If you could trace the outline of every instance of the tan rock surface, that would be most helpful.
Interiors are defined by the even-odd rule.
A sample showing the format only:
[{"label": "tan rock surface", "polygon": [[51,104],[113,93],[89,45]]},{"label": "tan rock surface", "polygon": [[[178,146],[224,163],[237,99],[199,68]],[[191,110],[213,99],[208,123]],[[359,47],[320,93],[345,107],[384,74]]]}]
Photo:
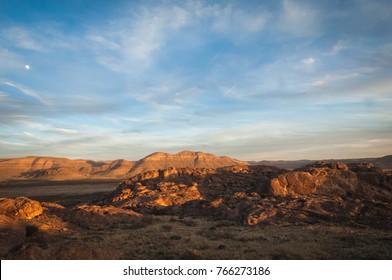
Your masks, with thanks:
[{"label": "tan rock surface", "polygon": [[25,197],[18,197],[14,199],[10,198],[0,198],[0,214],[3,214],[23,219],[31,219],[37,217],[43,213],[43,209],[40,203]]}]

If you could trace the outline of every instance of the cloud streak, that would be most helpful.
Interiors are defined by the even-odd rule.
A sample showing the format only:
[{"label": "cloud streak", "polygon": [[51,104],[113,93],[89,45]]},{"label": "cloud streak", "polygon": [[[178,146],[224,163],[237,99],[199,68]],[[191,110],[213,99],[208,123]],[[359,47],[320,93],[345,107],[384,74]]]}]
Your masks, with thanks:
[{"label": "cloud streak", "polygon": [[50,103],[42,98],[41,96],[34,91],[24,86],[10,81],[5,80],[1,81],[2,84],[12,88],[16,89],[23,94],[29,97],[33,98],[37,100],[41,103],[45,105],[50,105]]}]

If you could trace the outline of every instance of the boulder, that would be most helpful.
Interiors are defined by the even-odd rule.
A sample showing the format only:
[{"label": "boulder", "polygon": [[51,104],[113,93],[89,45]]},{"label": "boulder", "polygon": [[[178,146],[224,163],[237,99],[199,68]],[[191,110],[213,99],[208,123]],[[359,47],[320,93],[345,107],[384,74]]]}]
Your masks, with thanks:
[{"label": "boulder", "polygon": [[43,209],[40,202],[24,197],[18,197],[14,199],[10,198],[0,198],[0,214],[3,214],[23,219],[32,219],[42,214],[43,213]]}]

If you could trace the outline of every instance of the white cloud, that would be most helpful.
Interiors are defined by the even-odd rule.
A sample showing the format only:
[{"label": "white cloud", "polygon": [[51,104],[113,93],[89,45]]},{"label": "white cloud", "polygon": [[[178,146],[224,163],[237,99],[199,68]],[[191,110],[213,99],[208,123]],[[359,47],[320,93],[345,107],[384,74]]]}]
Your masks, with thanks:
[{"label": "white cloud", "polygon": [[28,147],[29,145],[29,144],[17,142],[4,141],[0,141],[0,145],[9,146],[25,147]]},{"label": "white cloud", "polygon": [[236,36],[241,35],[245,35],[248,33],[252,33],[261,31],[265,26],[269,17],[269,13],[265,11],[259,10],[254,10],[253,12],[249,12],[237,7],[235,7],[229,4],[226,7],[214,6],[199,7],[199,9],[203,9],[206,11],[201,13],[197,11],[197,14],[201,14],[206,17],[210,17],[212,20],[212,28],[220,32],[232,34],[233,36],[232,32],[236,32]]},{"label": "white cloud", "polygon": [[1,61],[0,65],[0,69],[19,69],[23,67],[23,65],[21,57],[15,53],[7,49],[3,48],[0,47],[0,61]]},{"label": "white cloud", "polygon": [[12,27],[8,29],[7,29],[2,32],[4,37],[13,43],[16,47],[26,49],[37,51],[41,51],[45,49],[44,48],[42,44],[37,40],[31,36],[31,32],[30,32],[26,29],[19,27]]},{"label": "white cloud", "polygon": [[18,84],[17,83],[4,80],[5,81],[1,81],[1,83],[7,86],[14,88],[18,90],[25,95],[33,98],[45,105],[50,105],[50,103],[42,98],[41,96],[34,91],[22,85]]},{"label": "white cloud", "polygon": [[10,46],[39,52],[47,52],[56,49],[61,49],[78,50],[85,45],[76,37],[69,34],[65,34],[56,23],[52,22],[47,23],[43,22],[43,23],[27,27],[23,26],[14,26],[0,31],[0,35],[5,38],[5,42]]},{"label": "white cloud", "polygon": [[351,80],[362,76],[373,72],[377,69],[374,68],[365,67],[358,69],[346,69],[338,71],[334,71],[334,73],[329,73],[324,75],[324,76],[317,78],[311,82],[307,84],[306,85],[306,86],[310,86],[312,88],[326,88],[340,84],[342,82],[346,82],[349,80]]},{"label": "white cloud", "polygon": [[109,28],[105,31],[100,30],[86,37],[96,45],[97,49],[97,58],[98,62],[117,72],[127,72],[133,69],[139,70],[149,66],[155,59],[159,51],[176,31],[188,24],[188,12],[184,9],[178,6],[160,6],[150,9],[140,9],[138,14],[134,17],[123,20],[113,21]]},{"label": "white cloud", "polygon": [[308,36],[317,35],[319,32],[320,19],[321,15],[319,12],[309,6],[304,5],[300,1],[288,0],[283,0],[283,7],[281,16],[278,24],[280,29],[285,32],[289,33],[295,36]]},{"label": "white cloud", "polygon": [[330,53],[331,55],[335,55],[337,54],[348,47],[346,42],[345,42],[341,40],[337,42],[332,48]]},{"label": "white cloud", "polygon": [[111,50],[119,49],[120,47],[120,45],[113,41],[109,40],[106,38],[100,35],[90,35],[86,38],[89,40],[100,45],[101,46],[107,49],[113,49]]},{"label": "white cloud", "polygon": [[[244,37],[251,36],[255,33],[263,30],[270,16],[269,12],[259,9],[248,11],[240,7],[236,7],[229,4],[224,6],[218,5],[209,5],[202,2],[194,2],[190,1],[179,5],[162,5],[146,8],[133,8],[129,18],[125,19],[111,20],[106,30],[96,30],[87,35],[87,39],[94,43],[98,63],[103,65],[117,72],[126,72],[139,71],[153,65],[164,53],[165,47],[176,39],[175,46],[188,43],[182,40],[183,35],[192,34],[197,37],[206,31],[214,31],[235,41],[239,40]],[[202,44],[207,43],[206,38],[191,38]]]},{"label": "white cloud", "polygon": [[302,62],[303,63],[307,65],[311,65],[315,63],[315,59],[312,57],[308,57],[310,58],[303,59]]},{"label": "white cloud", "polygon": [[51,128],[47,128],[45,131],[53,133],[56,133],[66,135],[71,135],[78,134],[78,130],[70,129],[61,128],[53,127],[49,127]]}]

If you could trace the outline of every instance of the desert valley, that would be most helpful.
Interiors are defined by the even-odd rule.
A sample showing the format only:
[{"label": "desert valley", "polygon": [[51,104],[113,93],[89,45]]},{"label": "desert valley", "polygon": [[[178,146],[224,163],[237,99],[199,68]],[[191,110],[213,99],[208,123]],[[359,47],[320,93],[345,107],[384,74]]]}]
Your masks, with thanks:
[{"label": "desert valley", "polygon": [[200,152],[184,151],[176,154],[155,153],[137,161],[120,160],[110,161],[75,160],[47,157],[29,157],[0,160],[0,219],[0,259],[390,259],[392,255],[392,156],[377,158],[312,161],[277,161],[247,162]]}]

